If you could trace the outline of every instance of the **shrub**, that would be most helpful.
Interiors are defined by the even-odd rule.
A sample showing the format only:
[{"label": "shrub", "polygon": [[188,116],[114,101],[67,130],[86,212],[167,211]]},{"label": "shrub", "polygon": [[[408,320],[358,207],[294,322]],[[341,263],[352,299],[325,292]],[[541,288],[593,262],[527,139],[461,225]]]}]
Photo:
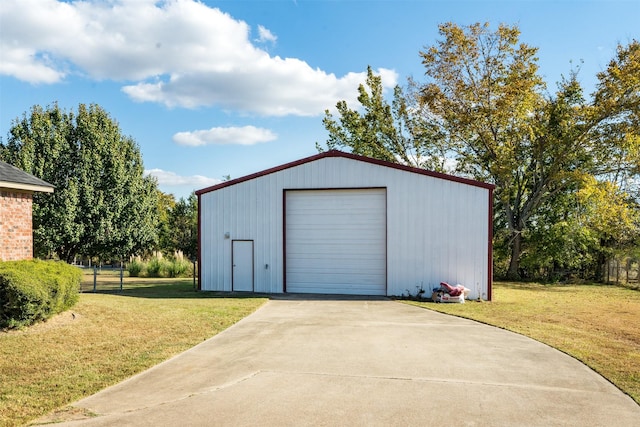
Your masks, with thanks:
[{"label": "shrub", "polygon": [[141,262],[136,260],[131,261],[127,266],[127,271],[129,272],[129,276],[132,277],[139,277],[141,272],[143,271],[145,267],[144,263]]},{"label": "shrub", "polygon": [[189,261],[182,259],[173,259],[167,266],[167,270],[168,276],[172,278],[179,277],[186,277],[191,275],[191,264]]},{"label": "shrub", "polygon": [[78,300],[80,283],[82,274],[79,269],[62,262],[32,260],[28,261],[18,261],[0,262],[0,328],[17,328],[30,325],[38,321],[45,320],[72,307]]},{"label": "shrub", "polygon": [[193,272],[193,267],[190,261],[184,259],[162,258],[154,257],[145,262],[135,260],[128,264],[127,269],[129,272],[130,277],[167,277],[171,278],[184,277],[191,277]]},{"label": "shrub", "polygon": [[166,271],[166,266],[165,268],[166,261],[158,258],[152,258],[146,265],[146,275],[149,277],[162,277],[164,271]]}]

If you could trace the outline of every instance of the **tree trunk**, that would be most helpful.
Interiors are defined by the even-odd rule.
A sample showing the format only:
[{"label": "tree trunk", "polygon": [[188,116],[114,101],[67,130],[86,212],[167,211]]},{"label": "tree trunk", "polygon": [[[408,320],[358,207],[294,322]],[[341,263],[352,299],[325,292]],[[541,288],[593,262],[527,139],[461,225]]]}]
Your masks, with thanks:
[{"label": "tree trunk", "polygon": [[522,239],[520,230],[513,230],[512,233],[511,256],[509,266],[507,273],[507,278],[512,280],[516,280],[520,279],[519,268],[519,264],[521,251],[521,247]]},{"label": "tree trunk", "polygon": [[68,264],[73,264],[74,259],[75,255],[70,252],[61,257],[61,259],[62,259]]},{"label": "tree trunk", "polygon": [[[603,252],[599,252],[596,258],[595,273],[595,278],[594,276],[595,281],[601,283],[605,282],[609,282],[608,271],[609,273],[609,261]],[[605,279],[605,272],[607,273],[607,277]]]}]

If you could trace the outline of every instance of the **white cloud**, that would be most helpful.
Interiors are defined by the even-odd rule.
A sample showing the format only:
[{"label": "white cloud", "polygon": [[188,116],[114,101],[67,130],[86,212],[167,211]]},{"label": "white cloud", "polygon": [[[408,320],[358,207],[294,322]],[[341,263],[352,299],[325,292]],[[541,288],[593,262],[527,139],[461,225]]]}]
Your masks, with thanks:
[{"label": "white cloud", "polygon": [[199,175],[187,176],[181,176],[173,172],[155,168],[157,169],[153,169],[145,170],[145,175],[150,175],[156,178],[160,186],[190,186],[193,188],[202,188],[218,184],[223,181],[220,179],[211,178]]},{"label": "white cloud", "polygon": [[[357,86],[365,80],[366,72],[349,73],[341,77],[316,68],[297,58],[272,57],[268,52],[255,46],[250,39],[251,30],[248,25],[219,10],[193,0],[101,0],[66,2],[54,0],[1,0],[0,5],[0,50],[3,56],[0,65],[0,73],[33,83],[48,84],[63,81],[70,73],[83,75],[90,79],[123,81],[123,92],[135,101],[160,103],[170,107],[188,107],[213,106],[268,116],[298,115],[303,116],[317,116],[341,99],[353,104],[357,102]],[[385,87],[392,87],[397,83],[398,75],[394,70],[380,69]],[[258,26],[260,41],[275,41],[277,37],[264,27]]]},{"label": "white cloud", "polygon": [[272,141],[276,139],[277,135],[268,129],[253,127],[255,126],[245,126],[243,127],[214,127],[208,130],[199,130],[187,132],[178,132],[173,137],[174,142],[181,145],[194,146],[221,144],[253,145],[259,143]]},{"label": "white cloud", "polygon": [[21,48],[7,49],[0,45],[0,49],[3,49],[2,58],[0,62],[0,74],[15,76],[30,83],[36,84],[41,83],[49,84],[58,82],[64,78],[65,73],[50,67],[46,55],[43,55],[38,62],[33,61],[32,54],[29,50]]},{"label": "white cloud", "polygon": [[257,42],[264,43],[269,42],[274,44],[277,40],[277,36],[276,36],[269,30],[263,26],[262,25],[258,25],[258,31],[259,35],[258,39],[256,39]]}]

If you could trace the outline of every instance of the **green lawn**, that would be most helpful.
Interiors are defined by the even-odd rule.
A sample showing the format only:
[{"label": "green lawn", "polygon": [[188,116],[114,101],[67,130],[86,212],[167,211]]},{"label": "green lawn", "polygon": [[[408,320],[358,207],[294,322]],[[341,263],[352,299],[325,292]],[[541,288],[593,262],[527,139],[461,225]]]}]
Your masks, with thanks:
[{"label": "green lawn", "polygon": [[[215,335],[257,309],[267,299],[258,297],[246,298],[231,298],[213,294],[194,292],[191,279],[143,279],[127,278],[124,292],[95,293],[83,293],[78,304],[71,310],[48,321],[20,331],[0,332],[0,426],[21,425],[144,370]],[[102,283],[98,289],[105,289],[109,283]],[[85,282],[92,279],[85,276]]]},{"label": "green lawn", "polygon": [[433,310],[479,321],[525,335],[558,349],[578,359],[605,377],[640,404],[640,291],[611,285],[547,285],[527,283],[494,283],[493,302],[482,302],[468,301],[464,304],[438,304],[430,302],[410,302]]}]

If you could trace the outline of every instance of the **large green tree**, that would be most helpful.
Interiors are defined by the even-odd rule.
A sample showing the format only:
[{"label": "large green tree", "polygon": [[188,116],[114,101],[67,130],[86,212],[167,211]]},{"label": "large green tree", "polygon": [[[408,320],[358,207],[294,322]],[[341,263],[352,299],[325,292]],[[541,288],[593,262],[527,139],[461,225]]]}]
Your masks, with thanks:
[{"label": "large green tree", "polygon": [[[324,122],[329,134],[328,147],[347,147],[355,152],[392,161],[410,162],[412,152],[421,154],[419,166],[428,167],[450,165],[450,172],[496,183],[496,244],[506,249],[507,275],[518,277],[527,230],[534,225],[539,230],[546,230],[540,225],[551,218],[543,216],[543,207],[560,194],[578,190],[587,176],[614,183],[616,189],[630,191],[627,187],[637,184],[640,140],[638,136],[639,44],[635,41],[619,47],[616,57],[598,77],[599,84],[591,102],[586,101],[575,71],[559,83],[556,93],[548,96],[544,82],[538,73],[537,49],[520,42],[520,30],[514,26],[501,25],[493,32],[487,23],[462,27],[448,22],[439,27],[441,39],[420,53],[425,70],[426,82],[410,82],[410,93],[405,96],[396,88],[393,106],[405,106],[396,110],[384,103],[379,81],[369,74],[367,82],[371,90],[360,87],[361,109],[350,110],[344,102],[338,103],[339,123],[328,112]],[[398,138],[400,128],[410,130],[404,134],[408,139]],[[633,210],[633,202],[625,207]]]},{"label": "large green tree", "polygon": [[198,243],[198,200],[195,193],[191,193],[187,199],[181,198],[177,201],[170,214],[170,219],[172,231],[171,236],[172,244],[175,250],[179,250],[190,260],[195,261],[197,257]]},{"label": "large green tree", "polygon": [[[337,121],[330,111],[326,109],[323,123],[329,134],[327,149],[349,149],[352,153],[392,162],[398,162],[406,165],[440,171],[444,171],[445,151],[440,143],[441,139],[437,133],[439,129],[415,111],[421,107],[415,96],[407,96],[399,85],[394,88],[392,105],[385,100],[381,76],[377,75],[368,66],[366,82],[358,87],[360,108],[351,109],[345,101],[339,101],[335,107],[340,117]],[[316,144],[318,150],[324,150],[322,146]]]},{"label": "large green tree", "polygon": [[37,256],[56,255],[69,262],[77,255],[106,258],[122,258],[148,249],[157,239],[157,184],[153,178],[145,177],[140,151],[134,140],[122,134],[117,123],[98,105],[79,105],[77,113],[62,110],[55,104],[46,108],[34,106],[30,112],[15,120],[9,132],[7,143],[0,144],[0,158],[54,185],[54,194],[34,194],[33,222],[34,226],[34,246]]},{"label": "large green tree", "polygon": [[575,276],[590,279],[603,279],[605,260],[628,253],[635,245],[634,241],[638,236],[638,227],[640,223],[640,212],[637,208],[637,204],[630,195],[620,189],[613,181],[597,180],[593,175],[584,175],[583,179],[578,181],[566,191],[558,193],[547,199],[533,216],[523,236],[526,243],[521,258],[521,266],[527,277],[551,280],[565,279]]},{"label": "large green tree", "polygon": [[[426,70],[427,82],[421,87],[421,99],[441,127],[451,156],[456,162],[458,171],[496,184],[496,207],[501,212],[499,224],[505,227],[511,250],[508,275],[513,277],[518,275],[520,254],[522,250],[522,234],[531,215],[536,211],[544,197],[562,186],[561,181],[568,179],[564,174],[576,160],[575,151],[569,146],[573,141],[569,135],[561,135],[554,141],[546,141],[538,137],[546,123],[555,123],[545,113],[545,100],[541,94],[546,86],[538,74],[537,49],[519,42],[519,29],[501,24],[496,31],[491,31],[488,24],[475,24],[465,28],[449,23],[440,26],[441,41],[419,53]],[[565,97],[561,95],[555,99],[564,106]],[[551,135],[546,128],[541,134]],[[549,113],[555,113],[550,105]]]},{"label": "large green tree", "polygon": [[156,247],[154,249],[166,254],[172,254],[175,250],[172,236],[174,229],[172,223],[171,215],[176,203],[175,196],[172,194],[164,193],[158,190],[158,239]]},{"label": "large green tree", "polygon": [[175,252],[179,251],[190,260],[195,260],[197,256],[198,243],[197,239],[198,235],[198,201],[195,193],[191,193],[186,199],[181,197],[177,202],[173,194],[166,194],[159,191],[159,203],[158,207],[160,219],[158,228],[160,236],[157,248],[165,254],[172,256]]}]

